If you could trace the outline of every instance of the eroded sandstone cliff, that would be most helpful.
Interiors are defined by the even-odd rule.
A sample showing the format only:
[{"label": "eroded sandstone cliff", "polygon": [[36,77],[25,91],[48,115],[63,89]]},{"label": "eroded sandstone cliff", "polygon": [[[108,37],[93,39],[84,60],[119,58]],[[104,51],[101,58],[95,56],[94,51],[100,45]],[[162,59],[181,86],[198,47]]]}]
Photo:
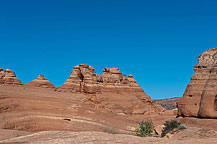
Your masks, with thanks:
[{"label": "eroded sandstone cliff", "polygon": [[139,85],[132,75],[128,75],[128,78],[125,74],[123,75],[118,68],[105,68],[101,75],[95,73],[95,69],[91,66],[83,64],[75,66],[71,73],[71,74],[64,84],[60,87],[58,91],[62,91],[79,92],[86,94],[92,94],[88,100],[88,102],[94,103],[97,108],[105,109],[114,113],[121,114],[123,115],[128,114],[141,115],[145,113],[158,113],[163,111],[164,109],[148,96]]},{"label": "eroded sandstone cliff", "polygon": [[[101,74],[96,74],[95,70],[91,65],[81,64],[76,66],[75,65],[69,77],[61,87],[56,87],[46,79],[43,75],[39,75],[39,77],[32,81],[28,83],[24,84],[24,86],[38,87],[47,88],[53,88],[54,91],[61,92],[80,93],[78,94],[86,95],[86,99],[82,101],[92,105],[97,109],[105,110],[114,113],[122,115],[136,115],[151,114],[149,113],[156,114],[161,112],[165,110],[147,95],[139,85],[132,75],[122,74],[118,68],[104,68],[103,73]],[[1,68],[0,72],[1,76],[1,84],[22,84],[16,77],[14,72],[9,70],[3,71]]]},{"label": "eroded sandstone cliff", "polygon": [[132,75],[128,75],[128,79],[125,73],[123,76],[122,74],[118,68],[105,68],[103,71],[102,76],[101,74],[97,74],[95,73],[95,69],[91,66],[85,64],[82,64],[75,66],[71,73],[71,74],[64,84],[59,88],[69,90],[72,92],[81,92],[93,94],[104,91],[116,91],[126,89],[124,90],[129,90],[136,89],[136,91],[143,91],[136,81],[133,77]]},{"label": "eroded sandstone cliff", "polygon": [[95,69],[91,66],[83,64],[75,66],[74,67],[74,68],[71,73],[71,74],[64,84],[59,88],[61,88],[69,90],[72,92],[79,92],[92,93],[92,94],[96,93],[96,82],[97,82],[96,78]]},{"label": "eroded sandstone cliff", "polygon": [[132,75],[123,75],[118,68],[105,68],[102,74],[96,74],[94,68],[88,65],[83,64],[75,66],[66,82],[60,87],[56,87],[52,84],[42,75],[30,82],[22,85],[13,85],[17,83],[22,84],[15,76],[14,72],[8,70],[4,71],[0,68],[0,116],[0,128],[21,130],[28,131],[56,130],[79,131],[90,130],[107,132],[105,131],[128,131],[135,130],[136,121],[140,121],[145,119],[160,123],[165,120],[175,116],[176,114],[164,112],[165,109],[163,108],[148,96],[138,84]]},{"label": "eroded sandstone cliff", "polygon": [[182,116],[202,117],[205,118],[217,118],[217,48],[213,48],[203,53],[199,56],[198,57],[198,64],[194,66],[194,70],[195,72],[192,77],[190,82],[187,87],[183,96],[178,102],[178,114]]}]

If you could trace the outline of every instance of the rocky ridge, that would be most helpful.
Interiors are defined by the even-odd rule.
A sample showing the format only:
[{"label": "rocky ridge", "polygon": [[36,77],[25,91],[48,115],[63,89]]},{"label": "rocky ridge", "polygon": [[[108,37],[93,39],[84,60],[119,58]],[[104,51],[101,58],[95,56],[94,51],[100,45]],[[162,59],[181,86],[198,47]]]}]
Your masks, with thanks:
[{"label": "rocky ridge", "polygon": [[[49,88],[53,89],[53,91],[61,93],[69,93],[85,95],[84,103],[88,104],[93,105],[96,109],[109,111],[121,115],[139,115],[150,114],[150,113],[154,114],[158,114],[165,109],[159,105],[147,95],[139,85],[132,75],[123,75],[118,68],[104,68],[103,73],[101,74],[96,74],[95,70],[91,65],[81,64],[76,66],[75,65],[69,77],[62,86],[56,87],[46,79],[43,75],[39,75],[36,79],[28,83],[24,83],[24,87],[34,87]],[[14,72],[6,70],[1,77],[5,77],[5,73],[9,71],[11,77],[15,80],[21,84],[22,84],[15,76]],[[7,84],[5,82],[1,84]]]},{"label": "rocky ridge", "polygon": [[71,73],[69,77],[66,81],[60,88],[69,90],[72,92],[81,92],[93,94],[104,91],[116,91],[120,89],[126,89],[135,88],[139,91],[143,91],[136,81],[133,77],[132,75],[128,75],[128,79],[125,73],[123,76],[122,74],[118,68],[105,68],[103,71],[102,75],[98,74],[95,73],[95,69],[91,66],[83,64],[82,64],[75,66]]}]

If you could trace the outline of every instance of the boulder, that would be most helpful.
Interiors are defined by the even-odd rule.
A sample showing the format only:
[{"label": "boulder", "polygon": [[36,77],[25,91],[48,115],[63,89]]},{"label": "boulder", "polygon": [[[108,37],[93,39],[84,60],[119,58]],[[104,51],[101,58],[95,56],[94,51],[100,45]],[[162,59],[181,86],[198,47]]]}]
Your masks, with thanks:
[{"label": "boulder", "polygon": [[155,127],[154,128],[155,135],[156,134],[158,135],[161,136],[163,128],[166,126],[163,125],[159,125]]}]

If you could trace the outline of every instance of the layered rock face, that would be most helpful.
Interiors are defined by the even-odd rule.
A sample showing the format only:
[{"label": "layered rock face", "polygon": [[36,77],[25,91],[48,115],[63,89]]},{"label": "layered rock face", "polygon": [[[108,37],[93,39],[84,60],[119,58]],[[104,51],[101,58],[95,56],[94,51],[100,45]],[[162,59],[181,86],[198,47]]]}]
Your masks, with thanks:
[{"label": "layered rock face", "polygon": [[118,68],[105,68],[103,71],[102,76],[101,74],[97,74],[95,73],[95,69],[91,66],[83,64],[82,64],[75,66],[71,73],[69,77],[66,81],[60,88],[72,90],[70,91],[75,92],[81,92],[94,94],[98,92],[107,91],[116,91],[120,89],[126,89],[137,88],[137,90],[143,91],[136,81],[133,77],[132,75],[128,75],[128,79],[125,73],[123,76],[122,74]]},{"label": "layered rock face", "polygon": [[75,66],[71,73],[71,74],[64,84],[60,87],[64,89],[68,89],[72,92],[79,92],[92,93],[96,93],[96,78],[95,69],[91,66],[83,64],[82,64]]},{"label": "layered rock face", "polygon": [[0,68],[0,84],[10,84],[21,85],[22,83],[16,76],[14,72],[8,69],[7,68],[4,72],[3,68]]},{"label": "layered rock face", "polygon": [[107,89],[112,88],[121,89],[126,88],[124,89],[128,88],[126,89],[135,88],[140,88],[138,89],[142,90],[141,88],[133,77],[133,76],[129,74],[127,79],[127,77],[126,74],[122,75],[122,74],[118,68],[105,68],[103,71],[101,78],[102,76],[102,81],[98,81],[98,83],[101,87],[103,89]]},{"label": "layered rock face", "polygon": [[54,88],[56,87],[43,76],[45,75],[39,75],[36,79],[30,82],[25,84],[26,85],[38,87],[50,88]]},{"label": "layered rock face", "polygon": [[[96,74],[95,69],[91,66],[84,64],[79,65],[75,66],[66,82],[60,87],[57,88],[51,83],[42,75],[39,75],[39,77],[32,81],[28,83],[24,84],[24,86],[31,87],[36,87],[51,88],[50,90],[61,92],[70,92],[70,94],[75,93],[78,95],[81,95],[85,98],[81,101],[84,103],[92,106],[103,111],[109,111],[113,113],[124,115],[135,115],[154,114],[158,114],[164,110],[164,109],[148,96],[139,85],[132,75],[123,75],[118,68],[105,68],[102,74]],[[14,72],[7,70],[0,69],[0,84],[22,84],[16,77]]]},{"label": "layered rock face", "polygon": [[217,48],[213,48],[201,54],[198,58],[198,64],[194,66],[194,70],[195,72],[192,77],[190,82],[187,87],[183,96],[178,102],[178,114],[184,116],[200,117],[205,118],[217,118]]},{"label": "layered rock face", "polygon": [[148,96],[139,85],[133,77],[132,75],[128,75],[128,77],[124,74],[123,76],[118,68],[105,68],[102,74],[96,74],[94,68],[88,65],[83,64],[75,66],[71,73],[71,74],[64,84],[59,89],[64,89],[73,92],[78,92],[90,94],[95,94],[89,100],[94,103],[97,108],[101,108],[115,113],[122,114],[131,114],[140,115],[146,113],[155,113],[162,112],[164,109]]},{"label": "layered rock face", "polygon": [[[82,64],[81,65],[75,66],[70,75],[68,80],[59,88],[54,87],[42,74],[36,79],[28,83],[21,86],[13,86],[4,84],[0,84],[0,128],[9,129],[14,129],[24,131],[39,131],[56,130],[79,131],[101,131],[106,132],[111,131],[112,133],[120,130],[120,132],[135,130],[137,126],[136,121],[147,120],[153,120],[158,123],[167,119],[170,119],[175,116],[174,112],[170,115],[164,111],[164,109],[148,96],[140,87],[132,75],[127,76],[122,74],[118,68],[105,68],[102,74],[96,74],[94,68],[88,65]],[[6,72],[1,69],[0,74],[1,80],[5,78]],[[15,74],[10,72],[10,75]],[[14,77],[14,75],[9,77]]]}]

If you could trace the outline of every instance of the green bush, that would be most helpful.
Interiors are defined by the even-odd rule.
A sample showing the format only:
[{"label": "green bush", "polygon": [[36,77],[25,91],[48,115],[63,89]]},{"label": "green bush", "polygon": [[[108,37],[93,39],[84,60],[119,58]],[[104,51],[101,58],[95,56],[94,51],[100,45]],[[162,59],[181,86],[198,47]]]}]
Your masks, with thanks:
[{"label": "green bush", "polygon": [[178,127],[179,130],[186,129],[186,126],[184,124],[180,124]]},{"label": "green bush", "polygon": [[144,137],[151,136],[151,135],[153,131],[154,126],[152,122],[148,121],[140,121],[142,122],[138,122],[139,126],[139,127],[140,128],[136,129],[135,133],[136,131],[135,135],[137,136]]},{"label": "green bush", "polygon": [[163,128],[161,136],[164,137],[167,133],[174,132],[174,129],[179,130],[186,129],[186,126],[179,121],[177,120],[168,120],[170,121],[166,121],[164,124],[165,127]]}]

